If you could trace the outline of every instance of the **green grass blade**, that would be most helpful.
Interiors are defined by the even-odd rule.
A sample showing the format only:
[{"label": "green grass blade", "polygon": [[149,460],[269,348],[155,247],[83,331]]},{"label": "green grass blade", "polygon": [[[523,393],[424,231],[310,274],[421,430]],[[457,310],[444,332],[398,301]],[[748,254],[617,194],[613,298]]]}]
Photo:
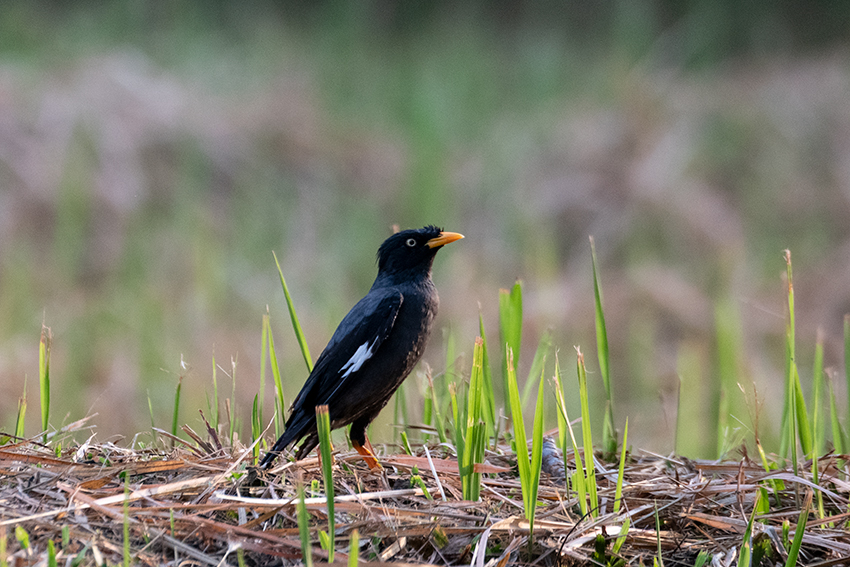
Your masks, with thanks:
[{"label": "green grass blade", "polygon": [[[433,381],[430,375],[430,370],[422,374],[425,376],[427,382],[425,386],[425,391],[423,394],[423,400],[422,421],[424,425],[434,425],[433,410],[434,404]],[[431,437],[426,433],[424,436],[425,443]]]},{"label": "green grass blade", "polygon": [[313,363],[305,337],[301,327],[284,277],[280,265],[276,256],[273,251],[274,257],[282,287],[284,292],[286,301],[290,316],[293,329],[308,370],[308,372],[312,372],[313,367]]},{"label": "green grass blade", "polygon": [[[772,469],[760,440],[756,437],[756,446],[765,472],[770,473]],[[784,483],[780,480],[773,479],[768,481],[769,484],[772,488],[777,502],[779,502],[779,491],[784,488]]]},{"label": "green grass blade", "polygon": [[807,408],[803,394],[798,370],[796,364],[793,367],[794,385],[795,394],[794,399],[796,404],[795,413],[797,421],[797,429],[799,437],[800,445],[805,456],[811,456],[814,442],[812,436],[812,431],[808,416]]},{"label": "green grass blade", "polygon": [[150,419],[151,421],[151,426],[152,430],[155,426],[155,424],[154,413],[152,407],[152,401],[150,395],[149,390],[147,390],[147,399]]},{"label": "green grass blade", "polygon": [[406,433],[403,429],[400,434],[401,440],[401,444],[405,454],[410,455],[414,455]]},{"label": "green grass blade", "polygon": [[179,413],[182,384],[183,376],[179,375],[174,398],[173,415],[171,429],[171,434],[175,436],[177,435],[177,432],[179,420]]},{"label": "green grass blade", "polygon": [[[558,354],[556,349],[555,356],[555,366],[554,381],[556,404],[556,413],[558,428],[558,445],[562,452],[564,461],[565,479],[567,493],[569,496],[570,485],[569,462],[567,441],[568,433],[568,418],[563,395],[563,388],[561,380],[560,373]],[[577,451],[573,453],[578,458]]]},{"label": "green grass blade", "polygon": [[253,445],[253,454],[255,465],[259,456],[260,448],[259,444],[254,444],[253,442],[257,440],[262,433],[262,422],[260,417],[259,400],[259,394],[255,394],[252,407],[251,420],[251,429],[252,435],[251,440]]},{"label": "green grass blade", "polygon": [[781,422],[780,456],[786,457],[790,451],[795,450],[792,446],[796,444],[795,419],[793,419],[794,407],[792,403],[794,395],[793,390],[794,338],[794,313],[793,306],[794,302],[793,287],[791,276],[790,250],[785,250],[787,281],[787,310],[785,344],[786,361],[785,368],[785,392]]},{"label": "green grass blade", "polygon": [[464,425],[466,421],[466,408],[464,404],[458,402],[458,398],[457,385],[453,383],[449,385],[449,393],[454,425],[452,435],[459,460],[465,449]]},{"label": "green grass blade", "polygon": [[219,398],[217,384],[217,366],[214,353],[212,359],[213,372],[212,373],[213,399],[209,404],[209,408],[211,419],[211,424],[214,429],[218,431],[219,417]]},{"label": "green grass blade", "polygon": [[759,506],[759,501],[761,497],[761,492],[757,492],[756,501],[754,504],[753,510],[744,533],[742,544],[739,554],[738,567],[750,567],[753,545],[752,535],[754,522]]},{"label": "green grass blade", "polygon": [[555,357],[555,368],[556,400],[558,412],[559,439],[564,458],[565,471],[569,471],[567,436],[570,439],[576,466],[576,472],[573,476],[572,484],[575,489],[581,512],[583,516],[587,514],[588,510],[585,478],[585,469],[575,436],[568,416],[564,399],[557,351]]},{"label": "green grass blade", "polygon": [[531,509],[525,513],[529,520],[530,530],[530,538],[533,534],[534,520],[537,504],[537,498],[542,467],[543,436],[545,419],[544,388],[544,380],[542,376],[539,380],[538,394],[533,424],[532,441],[532,452],[530,464],[530,474],[531,476],[528,489],[529,493],[527,507]]},{"label": "green grass blade", "polygon": [[796,566],[808,518],[809,511],[812,501],[812,491],[809,489],[806,494],[800,513],[796,527],[793,541],[788,551],[788,557],[785,564],[786,567],[794,567]]},{"label": "green grass blade", "polygon": [[794,297],[791,256],[790,250],[785,250],[788,298],[787,303],[788,314],[786,324],[786,395],[782,419],[783,429],[782,427],[781,453],[784,457],[790,451],[794,475],[798,474],[797,464],[797,445],[798,435],[804,454],[808,452],[803,444],[809,433],[807,426],[804,431],[799,428],[807,420],[805,416],[805,403],[803,399],[796,363],[795,342],[795,320]]},{"label": "green grass blade", "polygon": [[622,524],[615,542],[612,547],[612,554],[617,555],[624,544],[628,535],[629,530],[630,526],[630,517],[627,516]]},{"label": "green grass blade", "polygon": [[833,387],[832,373],[827,381],[830,415],[831,429],[834,449],[837,454],[845,454],[845,447],[844,440],[845,434],[841,426],[838,413],[836,398]]},{"label": "green grass blade", "polygon": [[797,392],[795,386],[793,377],[796,373],[796,366],[792,364],[788,367],[791,378],[789,386],[790,393],[789,402],[790,411],[788,417],[789,425],[787,430],[787,434],[789,438],[790,448],[790,455],[792,462],[792,468],[795,475],[799,474],[798,467],[797,448],[797,430],[798,424],[797,413],[799,407],[797,401]]},{"label": "green grass blade", "polygon": [[664,566],[662,551],[660,522],[660,518],[658,512],[658,508],[656,504],[654,511],[656,530],[656,536],[657,554],[654,558],[654,564],[660,567]]},{"label": "green grass blade", "polygon": [[31,548],[31,544],[30,537],[28,533],[24,527],[20,525],[16,525],[14,530],[15,536],[20,546],[23,550],[27,550]]},{"label": "green grass blade", "polygon": [[334,559],[335,525],[335,516],[334,503],[335,493],[333,477],[333,470],[331,434],[331,429],[328,405],[316,406],[316,416],[324,487],[327,504],[328,528],[328,562],[332,563]]},{"label": "green grass blade", "polygon": [[547,357],[552,348],[552,335],[551,331],[547,329],[540,338],[532,363],[528,378],[523,389],[521,400],[523,408],[527,408],[529,399],[532,392],[537,384],[538,379],[542,379],[543,374]]},{"label": "green grass blade", "polygon": [[487,431],[494,439],[494,443],[498,442],[497,438],[496,407],[495,394],[492,379],[492,373],[490,364],[486,337],[483,320],[483,317],[479,310],[479,334],[482,340],[482,383],[484,395],[484,407],[485,411],[484,420],[487,425]]},{"label": "green grass blade", "polygon": [[235,358],[231,358],[231,394],[230,399],[225,399],[225,409],[229,419],[228,429],[229,439],[232,446],[237,428],[236,407],[236,370],[237,364]]},{"label": "green grass blade", "polygon": [[613,510],[615,514],[619,512],[622,501],[622,489],[624,477],[624,469],[626,460],[628,431],[628,418],[626,418],[624,427],[622,447],[620,457],[616,487],[615,492],[615,498],[613,506]]},{"label": "green grass blade", "polygon": [[280,400],[276,395],[273,399],[275,412],[274,415],[274,430],[275,428],[274,438],[278,438],[283,432],[284,428],[284,421],[282,418],[284,411],[280,406]]},{"label": "green grass blade", "polygon": [[350,535],[349,552],[348,567],[358,567],[359,563],[359,531],[355,528]]},{"label": "green grass blade", "polygon": [[474,472],[474,465],[483,460],[486,430],[482,417],[483,409],[483,341],[479,336],[475,342],[469,386],[467,397],[467,405],[463,452],[458,454],[459,472],[462,480],[463,500],[478,501],[480,494],[480,488],[481,474]]},{"label": "green grass blade", "polygon": [[47,541],[47,567],[58,567],[58,562],[57,564],[55,545],[53,539]]},{"label": "green grass blade", "polygon": [[555,363],[554,382],[556,398],[557,416],[558,429],[559,435],[558,439],[560,448],[565,457],[565,471],[566,469],[566,456],[568,452],[567,441],[567,423],[568,419],[563,394],[563,389],[560,374],[558,355],[556,350],[555,357]]},{"label": "green grass blade", "polygon": [[509,397],[507,379],[509,370],[508,359],[508,352],[512,353],[512,361],[513,369],[515,373],[519,363],[522,323],[522,283],[518,280],[510,291],[505,289],[500,289],[499,294],[500,347],[502,351],[502,365],[503,383],[505,390],[505,397]]},{"label": "green grass blade", "polygon": [[272,329],[268,327],[268,348],[271,370],[275,386],[276,398],[276,404],[279,409],[276,415],[276,430],[279,430],[278,434],[283,432],[285,419],[283,413],[286,407],[285,399],[280,370],[276,353]]},{"label": "green grass blade", "polygon": [[403,431],[408,422],[407,413],[407,409],[406,394],[404,384],[403,382],[396,391],[394,395],[394,417],[393,442],[398,443],[400,439],[400,435]]},{"label": "green grass blade", "polygon": [[412,486],[418,487],[423,491],[423,495],[429,500],[433,501],[433,497],[431,496],[429,491],[420,474],[418,467],[414,466],[411,472],[410,482]]},{"label": "green grass blade", "polygon": [[49,424],[50,394],[50,353],[52,341],[52,334],[51,329],[42,324],[42,329],[39,347],[39,381],[42,429],[45,433],[43,442],[47,442],[47,431]]},{"label": "green grass blade", "polygon": [[823,403],[824,393],[824,381],[825,375],[823,366],[824,352],[824,338],[822,329],[818,329],[813,374],[813,447],[817,455],[824,455],[826,447],[826,423],[824,415]]},{"label": "green grass blade", "polygon": [[129,481],[129,475],[125,474],[124,477],[124,490],[123,513],[123,563],[124,567],[129,567],[131,563],[130,539],[129,504],[129,496],[130,492]]},{"label": "green grass blade", "polygon": [[578,376],[582,422],[582,431],[587,492],[590,500],[591,512],[593,517],[598,517],[598,500],[595,473],[594,450],[592,440],[586,370],[584,362],[584,357],[579,348],[576,346],[577,358],[577,372]]},{"label": "green grass blade", "polygon": [[529,456],[521,404],[514,367],[512,349],[507,347],[507,390],[510,403],[513,429],[513,435],[517,460],[517,464],[521,482],[526,518],[530,517],[527,503],[528,489],[531,477]]},{"label": "green grass blade", "polygon": [[616,430],[614,426],[613,407],[613,400],[610,376],[610,361],[608,340],[603,307],[602,291],[599,283],[598,264],[593,236],[590,237],[595,306],[595,321],[598,361],[606,395],[606,405],[603,420],[602,445],[604,454],[610,459],[616,454],[617,447]]},{"label": "green grass blade", "polygon": [[703,567],[708,564],[711,559],[711,554],[705,550],[701,550],[698,554],[695,560],[694,567]]},{"label": "green grass blade", "polygon": [[23,392],[18,402],[15,427],[15,435],[19,438],[23,438],[25,434],[25,416],[27,407],[26,384],[26,377],[25,379]]},{"label": "green grass blade", "polygon": [[[793,379],[794,371],[794,366],[789,361],[786,365],[787,378],[786,393],[786,399],[782,419],[783,428],[782,428],[781,451],[780,453],[783,457],[790,454],[793,466],[794,474],[797,474],[797,453],[796,432],[797,422],[796,413],[797,409],[796,398],[796,392]],[[788,353],[785,358],[788,359]]]},{"label": "green grass blade", "polygon": [[312,567],[313,563],[312,550],[310,541],[309,518],[305,502],[305,497],[303,483],[299,481],[297,488],[297,520],[301,544],[302,554],[302,560],[305,566]]},{"label": "green grass blade", "polygon": [[847,387],[848,403],[848,411],[850,411],[850,313],[844,315],[843,329],[844,341],[845,378]]},{"label": "green grass blade", "polygon": [[824,454],[825,446],[825,421],[823,417],[822,401],[823,395],[823,367],[824,345],[823,330],[819,328],[817,334],[813,371],[812,412],[812,458],[819,457]]}]

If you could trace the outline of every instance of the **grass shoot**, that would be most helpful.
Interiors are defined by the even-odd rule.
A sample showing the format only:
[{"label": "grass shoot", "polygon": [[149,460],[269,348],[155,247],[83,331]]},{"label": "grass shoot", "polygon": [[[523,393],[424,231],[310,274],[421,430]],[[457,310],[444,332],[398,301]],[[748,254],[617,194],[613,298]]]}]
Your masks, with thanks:
[{"label": "grass shoot", "polygon": [[319,440],[319,447],[321,458],[321,465],[324,484],[324,489],[327,505],[328,527],[328,561],[333,562],[334,556],[335,534],[336,527],[335,523],[334,500],[333,458],[332,454],[331,427],[328,406],[323,405],[316,408],[316,416]]},{"label": "grass shoot", "polygon": [[43,442],[47,442],[47,431],[49,427],[50,395],[50,354],[52,339],[52,331],[42,323],[42,328],[39,349],[39,379],[42,431],[44,432]]},{"label": "grass shoot", "polygon": [[487,425],[485,421],[483,373],[483,355],[484,343],[481,337],[477,337],[475,343],[473,354],[472,369],[467,394],[467,405],[465,415],[456,424],[456,443],[458,466],[462,484],[463,499],[478,502],[480,493],[481,473],[475,471],[475,464],[483,462],[486,445]]},{"label": "grass shoot", "polygon": [[606,404],[603,417],[602,445],[603,451],[608,458],[612,458],[616,454],[617,446],[616,430],[614,423],[613,399],[610,374],[610,361],[608,339],[603,307],[602,290],[599,282],[598,265],[594,240],[591,235],[590,239],[593,281],[594,285],[595,322],[598,361],[606,397]]},{"label": "grass shoot", "polygon": [[305,494],[302,482],[297,482],[297,521],[301,545],[302,557],[302,561],[306,567],[312,567],[313,561],[308,512],[305,503]]},{"label": "grass shoot", "polygon": [[313,361],[310,354],[306,338],[303,332],[290,294],[281,268],[276,255],[273,253],[279,276],[286,300],[294,333],[298,342],[301,352],[308,370],[308,372],[312,372],[313,366]]},{"label": "grass shoot", "polygon": [[275,387],[275,404],[276,408],[275,419],[275,434],[277,438],[284,431],[284,412],[286,408],[285,397],[278,360],[275,349],[275,345],[272,331],[270,325],[267,326],[268,348],[271,369]]},{"label": "grass shoot", "polygon": [[499,289],[499,311],[500,341],[502,360],[503,390],[506,401],[508,397],[508,375],[509,371],[508,352],[512,353],[513,357],[514,373],[518,366],[519,360],[522,325],[522,281],[517,281],[510,291],[505,289]]},{"label": "grass shoot", "polygon": [[536,509],[542,458],[543,388],[543,380],[540,381],[539,392],[533,427],[533,439],[532,456],[529,455],[521,402],[518,389],[512,350],[508,346],[507,351],[507,378],[508,394],[510,402],[513,428],[513,438],[518,469],[522,488],[523,503],[525,516],[529,523],[529,531],[533,535],[534,520]]},{"label": "grass shoot", "polygon": [[599,513],[598,505],[597,486],[595,471],[595,466],[590,417],[590,407],[587,383],[587,377],[583,354],[580,349],[576,346],[577,360],[577,370],[581,411],[581,420],[583,443],[586,487],[591,506],[590,512],[593,517],[597,517]]}]

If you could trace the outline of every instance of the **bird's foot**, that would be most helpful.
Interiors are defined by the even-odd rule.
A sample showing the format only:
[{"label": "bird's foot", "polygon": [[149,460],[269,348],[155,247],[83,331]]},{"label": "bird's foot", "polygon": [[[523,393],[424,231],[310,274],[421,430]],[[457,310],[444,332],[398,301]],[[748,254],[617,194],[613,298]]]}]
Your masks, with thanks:
[{"label": "bird's foot", "polygon": [[382,465],[380,464],[375,456],[374,451],[368,438],[365,439],[365,446],[356,441],[352,441],[352,444],[356,451],[362,456],[364,460],[372,471],[375,471],[383,469]]}]

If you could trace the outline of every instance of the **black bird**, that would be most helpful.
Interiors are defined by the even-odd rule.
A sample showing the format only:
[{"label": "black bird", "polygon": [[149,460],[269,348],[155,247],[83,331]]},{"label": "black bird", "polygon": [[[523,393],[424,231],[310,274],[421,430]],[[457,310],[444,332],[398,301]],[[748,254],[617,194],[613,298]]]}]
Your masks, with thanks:
[{"label": "black bird", "polygon": [[266,469],[282,451],[306,437],[296,455],[296,460],[309,453],[318,443],[315,407],[327,404],[332,430],[351,423],[350,438],[353,446],[373,469],[380,468],[366,434],[366,427],[379,413],[422,356],[439,304],[438,294],[431,278],[432,265],[437,251],[444,245],[464,237],[460,233],[444,232],[434,225],[419,229],[401,231],[388,238],[380,247],[377,254],[378,274],[368,294],[358,302],[344,318],[316,362],[310,375],[293,403],[285,430],[259,465]]}]

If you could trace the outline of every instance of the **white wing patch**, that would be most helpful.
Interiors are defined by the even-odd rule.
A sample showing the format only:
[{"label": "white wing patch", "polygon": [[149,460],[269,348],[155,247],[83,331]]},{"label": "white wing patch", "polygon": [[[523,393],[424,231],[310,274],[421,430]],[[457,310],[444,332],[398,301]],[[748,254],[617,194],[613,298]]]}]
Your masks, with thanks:
[{"label": "white wing patch", "polygon": [[352,373],[358,371],[366,361],[374,355],[373,348],[377,339],[374,339],[371,344],[368,342],[362,344],[348,361],[341,369],[342,374],[342,378],[346,378]]}]

